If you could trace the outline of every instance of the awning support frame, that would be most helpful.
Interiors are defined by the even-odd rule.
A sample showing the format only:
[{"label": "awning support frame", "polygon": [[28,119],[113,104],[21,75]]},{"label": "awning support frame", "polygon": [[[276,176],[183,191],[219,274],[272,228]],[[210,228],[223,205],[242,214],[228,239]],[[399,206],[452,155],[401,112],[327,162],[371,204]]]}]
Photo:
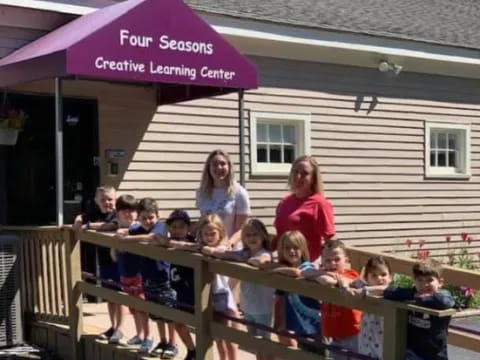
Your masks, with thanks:
[{"label": "awning support frame", "polygon": [[240,174],[240,184],[245,188],[245,130],[244,107],[244,91],[242,88],[238,93],[238,108],[239,114],[238,112],[239,124],[239,154],[240,160],[239,158]]},{"label": "awning support frame", "polygon": [[64,222],[64,212],[63,206],[64,202],[63,179],[64,175],[63,152],[63,103],[62,79],[56,76],[55,81],[55,147],[56,169],[56,200],[57,216],[56,218],[57,226],[63,226]]}]

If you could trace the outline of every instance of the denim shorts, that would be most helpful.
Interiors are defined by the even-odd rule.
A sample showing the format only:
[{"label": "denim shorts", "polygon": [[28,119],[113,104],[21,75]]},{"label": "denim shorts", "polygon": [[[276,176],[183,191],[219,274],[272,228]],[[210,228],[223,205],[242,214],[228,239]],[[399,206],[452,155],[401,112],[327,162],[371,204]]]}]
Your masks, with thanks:
[{"label": "denim shorts", "polygon": [[[272,325],[272,313],[264,314],[252,314],[244,313],[244,320],[250,322],[255,323],[269,327],[273,326]],[[266,330],[258,328],[252,325],[247,324],[247,328],[248,332],[254,336],[263,338],[264,339],[270,339],[270,332]]]},{"label": "denim shorts", "polygon": [[[177,294],[171,287],[168,283],[156,281],[151,279],[144,279],[143,284],[143,288],[145,296],[145,300],[157,303],[164,306],[170,307],[174,307],[176,303]],[[172,322],[159,316],[153,314],[149,314],[150,319],[157,321]]]}]

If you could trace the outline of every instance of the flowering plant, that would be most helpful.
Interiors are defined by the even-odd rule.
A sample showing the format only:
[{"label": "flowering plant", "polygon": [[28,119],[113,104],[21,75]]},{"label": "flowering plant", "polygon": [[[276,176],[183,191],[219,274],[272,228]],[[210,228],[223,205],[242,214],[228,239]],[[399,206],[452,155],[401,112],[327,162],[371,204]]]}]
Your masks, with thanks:
[{"label": "flowering plant", "polygon": [[[455,307],[460,309],[480,307],[480,292],[467,286],[446,285],[444,288],[450,291],[455,301]],[[478,263],[475,262],[475,255],[469,254],[467,246],[457,251],[450,248],[451,243],[453,240],[453,235],[447,235],[445,239],[447,243],[447,259],[448,265],[455,266],[465,269],[472,270],[479,269]],[[416,242],[410,239],[406,239],[405,244],[409,250],[413,251],[411,257],[420,260],[427,260],[430,256],[430,250],[426,249],[426,240],[421,239]],[[414,284],[413,278],[407,275],[400,275],[396,274],[394,277],[394,282],[397,286],[404,287],[412,287]],[[461,241],[470,245],[475,239],[466,232],[461,232],[460,237]],[[476,255],[480,258],[480,250]],[[414,245],[418,245],[416,250]]]},{"label": "flowering plant", "polygon": [[0,129],[23,130],[26,121],[28,117],[24,111],[20,109],[9,108],[6,106],[0,106]]}]

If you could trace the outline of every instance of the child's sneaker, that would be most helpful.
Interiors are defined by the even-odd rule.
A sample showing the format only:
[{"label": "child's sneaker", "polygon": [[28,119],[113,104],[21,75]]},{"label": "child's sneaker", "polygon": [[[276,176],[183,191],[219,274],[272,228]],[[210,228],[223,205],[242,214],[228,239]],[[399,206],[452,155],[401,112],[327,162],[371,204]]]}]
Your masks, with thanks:
[{"label": "child's sneaker", "polygon": [[178,349],[176,345],[174,344],[166,344],[165,348],[162,354],[161,355],[161,359],[171,359],[175,357],[178,353]]},{"label": "child's sneaker", "polygon": [[196,356],[196,351],[194,350],[189,350],[187,353],[186,358],[185,356],[184,360],[195,360]]},{"label": "child's sneaker", "polygon": [[142,340],[136,335],[135,336],[128,340],[127,343],[128,346],[133,346],[140,345],[142,344]]},{"label": "child's sneaker", "polygon": [[120,342],[123,337],[123,335],[121,331],[119,330],[117,330],[113,332],[112,336],[108,339],[108,343],[111,344],[120,344]]},{"label": "child's sneaker", "polygon": [[114,331],[114,329],[113,328],[109,328],[108,330],[98,335],[97,337],[102,340],[107,340],[113,335]]},{"label": "child's sneaker", "polygon": [[161,356],[163,353],[167,345],[167,343],[165,342],[159,342],[157,345],[151,352],[154,355]]},{"label": "child's sneaker", "polygon": [[138,350],[139,353],[145,354],[149,353],[153,345],[153,340],[151,339],[144,339],[141,344]]}]

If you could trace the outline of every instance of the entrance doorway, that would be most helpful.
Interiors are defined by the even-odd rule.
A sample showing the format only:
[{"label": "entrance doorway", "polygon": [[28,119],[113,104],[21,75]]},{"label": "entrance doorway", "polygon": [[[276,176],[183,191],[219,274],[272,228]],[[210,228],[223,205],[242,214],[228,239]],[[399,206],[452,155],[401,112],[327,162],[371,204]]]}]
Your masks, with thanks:
[{"label": "entrance doorway", "polygon": [[[28,116],[24,130],[19,135],[16,146],[4,146],[3,157],[5,174],[4,179],[6,192],[3,217],[8,225],[51,225],[56,223],[55,144],[55,117],[54,96],[48,96],[17,94],[8,94],[7,102],[10,107],[23,110]],[[64,112],[63,127],[64,155],[64,223],[72,223],[75,215],[81,212],[85,204],[83,200],[90,198],[99,182],[99,170],[95,160],[98,155],[98,109],[96,100],[84,99],[64,98],[63,105]]]}]

